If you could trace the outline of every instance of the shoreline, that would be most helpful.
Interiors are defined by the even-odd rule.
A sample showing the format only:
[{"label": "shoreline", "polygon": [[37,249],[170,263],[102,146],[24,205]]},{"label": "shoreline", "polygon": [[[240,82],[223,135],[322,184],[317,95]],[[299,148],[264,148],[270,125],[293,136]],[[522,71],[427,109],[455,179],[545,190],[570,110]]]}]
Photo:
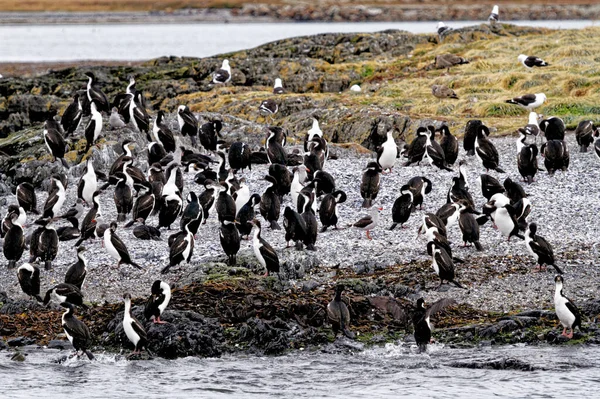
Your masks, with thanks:
[{"label": "shoreline", "polygon": [[[241,7],[233,8],[207,8],[146,11],[0,11],[0,24],[7,25],[40,24],[140,24],[152,23],[169,24],[194,23],[270,23],[293,22],[303,23],[316,22],[396,22],[487,21],[491,5],[464,4],[418,5],[376,5],[372,6],[338,5],[327,5],[320,7],[299,4],[293,5],[246,4]],[[508,23],[512,21],[533,20],[600,20],[600,4],[535,4],[529,5],[509,4],[501,5],[501,22]]]}]

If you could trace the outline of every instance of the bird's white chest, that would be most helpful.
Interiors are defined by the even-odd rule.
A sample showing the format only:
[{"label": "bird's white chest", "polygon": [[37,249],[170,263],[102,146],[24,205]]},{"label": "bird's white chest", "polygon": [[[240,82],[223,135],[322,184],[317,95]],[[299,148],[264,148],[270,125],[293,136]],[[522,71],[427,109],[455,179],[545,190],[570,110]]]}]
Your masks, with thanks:
[{"label": "bird's white chest", "polygon": [[260,249],[263,246],[258,238],[259,237],[254,237],[253,240],[253,250],[256,257],[260,264],[265,268],[266,268],[266,264],[265,260],[260,251]]},{"label": "bird's white chest", "polygon": [[186,238],[185,241],[186,241],[186,245],[182,254],[185,260],[187,261],[189,256],[192,249],[191,241],[193,240],[193,237],[191,233],[189,233]]},{"label": "bird's white chest", "polygon": [[498,208],[495,213],[495,217],[494,220],[499,230],[504,236],[508,237],[514,228],[514,224],[511,218],[506,209],[502,208]]},{"label": "bird's white chest", "polygon": [[459,213],[456,209],[452,214],[448,217],[446,227],[449,228],[455,224],[457,222],[460,215],[460,211]]},{"label": "bird's white chest", "polygon": [[397,155],[397,147],[393,140],[388,140],[382,145],[383,149],[382,154],[379,161],[380,165],[383,169],[387,169],[394,166]]},{"label": "bird's white chest", "polygon": [[137,346],[137,344],[140,338],[138,334],[135,331],[133,327],[133,320],[130,316],[130,315],[126,313],[124,317],[123,323],[123,327],[127,337],[132,342],[134,346]]},{"label": "bird's white chest", "polygon": [[538,256],[532,249],[531,242],[533,241],[529,235],[530,234],[526,234],[525,237],[525,245],[529,253],[533,256],[536,261],[538,260]]},{"label": "bird's white chest", "polygon": [[184,125],[184,121],[182,117],[178,114],[177,117],[178,123],[180,130],[182,129]]},{"label": "bird's white chest", "polygon": [[104,244],[106,249],[110,256],[117,260],[120,260],[121,258],[116,248],[113,244],[111,239],[112,237],[110,229],[107,229],[104,233]]},{"label": "bird's white chest", "polygon": [[556,292],[554,300],[555,304],[555,310],[558,317],[563,327],[567,328],[571,328],[571,327],[575,321],[575,315],[568,309],[566,305],[568,300],[559,293],[561,292]]},{"label": "bird's white chest", "polygon": [[98,138],[102,129],[103,125],[102,116],[100,113],[94,113],[92,117],[95,123],[93,141],[95,142]]},{"label": "bird's white chest", "polygon": [[97,179],[95,173],[91,172],[87,172],[83,177],[84,183],[82,194],[83,199],[89,204],[91,204],[93,199],[93,194],[97,188]]},{"label": "bird's white chest", "polygon": [[68,333],[66,329],[64,329],[65,321],[65,317],[63,314],[62,319],[62,323],[65,334],[69,341],[73,344],[73,337]]},{"label": "bird's white chest", "polygon": [[435,273],[439,275],[439,266],[436,260],[435,255],[435,251],[434,254],[432,258],[432,267],[435,272]]}]

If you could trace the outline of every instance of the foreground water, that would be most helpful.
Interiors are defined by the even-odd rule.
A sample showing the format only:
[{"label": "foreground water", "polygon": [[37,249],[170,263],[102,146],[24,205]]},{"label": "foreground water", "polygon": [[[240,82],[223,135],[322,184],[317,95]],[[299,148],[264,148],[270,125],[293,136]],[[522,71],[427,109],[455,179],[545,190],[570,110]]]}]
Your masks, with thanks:
[{"label": "foreground water", "polygon": [[[38,62],[88,60],[144,60],[167,55],[180,56],[205,57],[254,47],[268,42],[291,37],[334,32],[373,32],[389,29],[400,29],[415,33],[435,32],[437,23],[433,22],[400,22],[398,23],[253,23],[231,24],[159,24],[67,25],[10,25],[0,26],[0,62]],[[518,21],[510,22],[520,25],[577,29],[595,25],[595,21]],[[482,23],[480,21],[447,22],[448,26],[455,28]]]},{"label": "foreground water", "polygon": [[[545,347],[509,346],[496,348],[451,349],[438,345],[430,346],[429,354],[417,354],[414,346],[389,344],[383,347],[361,351],[351,354],[305,353],[301,352],[279,357],[253,357],[227,356],[216,359],[189,358],[174,360],[127,361],[121,356],[99,354],[96,361],[70,359],[62,363],[57,362],[66,352],[31,349],[24,363],[10,361],[11,352],[0,352],[0,389],[2,398],[136,398],[236,397],[253,398],[275,397],[284,398],[355,398],[404,397],[450,398],[463,397],[475,398],[491,396],[505,398],[596,397],[600,379],[600,348],[573,346]],[[529,366],[530,371],[462,368],[456,365],[477,362],[483,364],[502,359],[510,359]]]}]

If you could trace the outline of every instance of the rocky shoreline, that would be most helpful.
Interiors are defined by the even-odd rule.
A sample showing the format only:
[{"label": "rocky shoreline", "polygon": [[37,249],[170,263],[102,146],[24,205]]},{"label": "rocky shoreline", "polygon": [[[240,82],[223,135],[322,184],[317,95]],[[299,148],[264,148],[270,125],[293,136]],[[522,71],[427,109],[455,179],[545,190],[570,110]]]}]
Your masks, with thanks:
[{"label": "rocky shoreline", "polygon": [[[383,205],[383,225],[373,231],[374,241],[365,240],[363,232],[348,228],[319,234],[316,253],[286,249],[282,234],[266,230],[263,236],[276,248],[282,261],[281,278],[264,277],[248,242],[243,242],[236,267],[227,266],[217,237],[218,223],[213,216],[202,226],[193,261],[165,276],[158,274],[168,260],[167,230],[160,242],[139,241],[121,225],[117,231],[144,272],[125,266],[118,269],[98,240],[87,242],[90,273],[83,292],[91,310],[78,312],[95,336],[94,351],[118,352],[128,345],[121,326],[123,292],[130,292],[134,298],[134,314],[139,315],[153,280],[164,277],[174,289],[172,301],[163,318],[169,325],[147,324],[151,349],[160,357],[215,356],[227,353],[279,354],[289,350],[351,350],[388,342],[413,342],[409,315],[415,300],[423,295],[428,303],[444,297],[452,297],[460,304],[435,317],[437,340],[453,347],[521,343],[535,345],[564,343],[553,310],[553,273],[532,273],[533,261],[520,240],[505,241],[488,223],[482,230],[483,253],[460,245],[460,233],[456,227],[448,233],[457,255],[466,262],[457,266],[459,280],[468,288],[436,291],[437,283],[423,240],[415,237],[423,213],[434,212],[444,203],[451,179],[457,172],[441,171],[425,166],[399,167],[383,177],[377,204]],[[380,78],[364,82],[361,97],[346,92],[351,82],[366,77],[365,68],[382,59],[406,57],[437,44],[435,36],[392,31],[373,34],[325,35],[285,40],[228,56],[234,66],[232,86],[217,89],[210,84],[210,71],[220,64],[220,58],[200,59],[161,58],[136,66],[92,67],[110,98],[123,88],[129,74],[134,74],[153,114],[160,108],[169,114],[167,121],[176,131],[173,110],[181,103],[188,103],[202,122],[218,116],[223,120],[225,141],[247,141],[256,151],[264,142],[264,124],[256,122],[257,103],[271,92],[271,77],[282,76],[289,93],[281,97],[277,123],[288,128],[288,152],[298,148],[314,114],[320,117],[322,129],[336,156],[325,165],[349,198],[340,208],[341,226],[347,226],[363,215],[358,187],[361,171],[388,130],[394,129],[398,145],[410,139],[419,125],[446,123],[446,115],[407,115],[394,106],[362,103],[385,89]],[[596,221],[600,187],[589,183],[600,180],[600,170],[592,152],[579,153],[572,132],[566,138],[571,152],[570,169],[550,176],[540,171],[535,182],[525,188],[533,205],[530,221],[538,222],[541,234],[552,244],[559,264],[565,272],[565,289],[585,314],[583,331],[577,331],[570,344],[598,344],[600,303],[597,297],[599,227]],[[71,94],[85,84],[81,66],[29,78],[0,79],[0,119],[0,193],[0,215],[14,200],[11,189],[25,177],[38,187],[38,204],[46,199],[45,185],[50,175],[63,169],[58,163],[51,163],[41,138],[41,122],[68,103]],[[16,283],[15,270],[0,269],[0,348],[33,345],[67,348],[60,324],[61,310],[57,307],[46,308],[26,299]],[[389,231],[390,212],[400,186],[413,176],[427,176],[434,183],[432,192],[407,223],[407,228]],[[140,144],[136,150],[136,164],[143,167],[145,136],[127,127],[110,132],[107,127],[91,156],[97,169],[105,171],[118,155],[118,143],[128,138]],[[325,308],[339,282],[345,284],[357,342],[334,337],[326,320]],[[546,34],[550,31],[505,25],[494,30],[487,25],[458,30],[444,40],[457,43]],[[515,161],[515,142],[509,131],[493,130],[492,137],[507,175],[492,173],[499,179],[520,180]],[[69,242],[62,243],[53,271],[42,271],[42,291],[63,280],[66,268],[75,261],[75,250]],[[484,170],[477,159],[469,159],[467,176],[478,208],[484,203],[477,180]],[[251,172],[243,172],[252,193],[264,192],[267,165],[254,165]],[[68,169],[69,184],[64,209],[75,202],[77,181],[83,171],[81,163]],[[110,190],[100,195],[104,222],[117,217]],[[68,160],[72,165],[85,142],[80,129],[69,141]],[[393,78],[426,73],[424,68],[396,67]],[[186,190],[202,191],[190,174],[185,176]],[[454,134],[461,137],[465,124],[449,123]],[[517,114],[504,117],[525,124],[527,115]],[[189,145],[188,138],[179,137],[182,144]]]},{"label": "rocky shoreline", "polygon": [[[106,23],[259,23],[280,22],[405,22],[428,21],[486,21],[491,11],[491,4],[461,4],[457,2],[450,4],[435,4],[427,1],[425,4],[375,5],[374,6],[335,4],[316,5],[312,4],[292,4],[284,5],[247,3],[240,7],[226,8],[214,8],[180,9],[164,11],[132,12],[0,12],[0,24],[83,24]],[[595,3],[585,4],[501,4],[501,21],[536,20],[593,20],[600,19],[600,5]]]}]

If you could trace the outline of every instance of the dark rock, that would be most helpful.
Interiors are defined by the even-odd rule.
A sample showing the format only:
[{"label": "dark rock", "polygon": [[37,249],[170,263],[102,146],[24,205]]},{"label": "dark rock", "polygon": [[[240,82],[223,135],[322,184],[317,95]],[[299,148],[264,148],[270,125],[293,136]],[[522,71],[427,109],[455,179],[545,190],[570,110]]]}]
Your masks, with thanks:
[{"label": "dark rock", "polygon": [[321,285],[321,283],[315,280],[308,280],[310,281],[303,282],[302,289],[303,292],[308,292],[316,288]]},{"label": "dark rock", "polygon": [[595,317],[599,315],[600,315],[600,299],[597,299],[588,301],[582,303],[580,307],[583,314],[587,315],[589,317]]},{"label": "dark rock", "polygon": [[[158,356],[170,359],[189,356],[212,357],[218,357],[222,354],[223,329],[217,320],[204,317],[196,312],[169,310],[165,311],[161,317],[167,324],[155,324],[151,322],[146,322],[143,313],[143,307],[135,306],[132,310],[133,315],[143,324],[147,332],[149,350]],[[133,348],[127,337],[122,326],[123,314],[121,310],[107,326],[107,331],[103,336],[105,344]]]},{"label": "dark rock", "polygon": [[50,340],[47,346],[48,349],[57,349],[61,350],[70,349],[68,350],[73,349],[73,347],[71,343],[67,340]]},{"label": "dark rock", "polygon": [[282,353],[286,350],[290,348],[290,344],[288,336],[289,327],[285,322],[278,318],[272,321],[268,321],[257,318],[248,320],[240,329],[239,334],[239,340],[247,343],[250,347],[269,355]]},{"label": "dark rock", "polygon": [[7,342],[8,346],[13,347],[19,347],[34,344],[35,340],[27,337],[21,336],[22,337],[18,337],[8,340]]},{"label": "dark rock", "polygon": [[519,323],[511,318],[507,320],[503,320],[495,324],[485,327],[478,332],[479,337],[484,338],[489,338],[493,337],[498,334],[503,333],[514,331],[518,329],[524,327]]},{"label": "dark rock", "polygon": [[521,360],[514,358],[502,358],[500,359],[490,359],[467,361],[459,361],[451,362],[445,365],[452,367],[459,368],[480,369],[507,370],[532,371],[538,370],[538,368]]},{"label": "dark rock", "polygon": [[2,339],[0,339],[0,350],[6,350],[8,347],[7,342]]}]

